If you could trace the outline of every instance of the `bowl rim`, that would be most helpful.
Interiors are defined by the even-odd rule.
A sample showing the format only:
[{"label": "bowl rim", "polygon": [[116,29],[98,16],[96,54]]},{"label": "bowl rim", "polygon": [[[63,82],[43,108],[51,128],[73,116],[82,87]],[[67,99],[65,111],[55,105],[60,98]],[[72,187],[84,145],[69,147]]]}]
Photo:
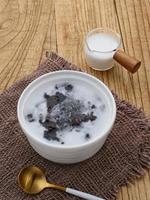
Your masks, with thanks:
[{"label": "bowl rim", "polygon": [[[90,145],[105,137],[112,128],[116,118],[116,105],[115,100],[110,90],[102,81],[95,77],[85,72],[72,70],[59,70],[57,71],[49,72],[45,74],[40,76],[34,80],[30,83],[25,88],[21,94],[18,101],[17,106],[17,116],[19,123],[20,127],[22,128],[23,132],[26,136],[28,139],[28,135],[34,140],[37,142],[46,146],[58,149],[75,149],[85,147]],[[33,135],[35,134],[31,134],[27,131],[23,122],[21,119],[21,112],[22,110],[20,105],[23,98],[24,98],[25,94],[29,89],[30,92],[30,87],[42,78],[55,74],[56,75],[61,73],[69,73],[67,74],[73,73],[77,75],[80,75],[87,76],[87,77],[96,81],[100,83],[102,86],[107,92],[111,98],[111,102],[112,112],[111,122],[107,128],[104,132],[101,132],[104,134],[101,134],[93,139],[89,140],[89,141],[82,144],[72,145],[59,145],[51,143],[48,143],[43,140],[42,141],[37,137]]]}]

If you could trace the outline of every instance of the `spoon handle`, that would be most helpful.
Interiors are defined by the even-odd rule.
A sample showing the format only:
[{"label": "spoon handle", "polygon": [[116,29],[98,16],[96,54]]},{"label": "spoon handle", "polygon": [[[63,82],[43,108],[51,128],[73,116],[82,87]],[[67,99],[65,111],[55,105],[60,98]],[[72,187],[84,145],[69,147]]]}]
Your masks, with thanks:
[{"label": "spoon handle", "polygon": [[70,188],[66,188],[66,190],[65,191],[70,194],[72,194],[76,196],[80,197],[84,199],[91,200],[105,200],[99,197],[97,197],[93,195],[83,192]]}]

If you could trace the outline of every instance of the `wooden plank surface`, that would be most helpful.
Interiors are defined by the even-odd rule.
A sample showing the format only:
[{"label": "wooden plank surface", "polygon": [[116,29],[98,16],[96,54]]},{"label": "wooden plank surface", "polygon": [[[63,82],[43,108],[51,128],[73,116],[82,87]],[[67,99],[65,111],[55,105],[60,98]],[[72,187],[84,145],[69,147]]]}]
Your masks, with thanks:
[{"label": "wooden plank surface", "polygon": [[[150,0],[62,0],[28,0],[24,1],[20,0],[0,0],[0,91],[2,91],[10,86],[14,82],[35,69],[40,62],[46,50],[59,52],[59,54],[75,64],[80,65],[83,70],[94,75],[102,80],[122,98],[127,100],[139,107],[143,108],[147,115],[150,113],[150,27]],[[86,64],[83,52],[83,43],[85,35],[89,30],[100,26],[109,27],[115,30],[121,34],[123,43],[124,50],[142,60],[142,65],[138,73],[131,75],[116,63],[115,66],[112,70],[105,72],[97,72],[89,68]],[[143,178],[135,182],[135,184],[122,187],[118,195],[118,200],[150,200],[150,171],[148,171]]]}]

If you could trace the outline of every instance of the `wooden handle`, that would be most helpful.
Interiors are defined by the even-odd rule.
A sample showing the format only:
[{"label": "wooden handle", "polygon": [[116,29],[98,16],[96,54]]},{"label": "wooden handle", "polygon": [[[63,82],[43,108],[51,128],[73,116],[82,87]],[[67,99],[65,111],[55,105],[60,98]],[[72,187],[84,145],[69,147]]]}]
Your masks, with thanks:
[{"label": "wooden handle", "polygon": [[141,64],[141,61],[137,60],[137,59],[132,57],[128,55],[123,51],[121,50],[117,50],[113,57],[114,59],[115,60],[130,72],[133,73],[135,73],[139,68]]}]

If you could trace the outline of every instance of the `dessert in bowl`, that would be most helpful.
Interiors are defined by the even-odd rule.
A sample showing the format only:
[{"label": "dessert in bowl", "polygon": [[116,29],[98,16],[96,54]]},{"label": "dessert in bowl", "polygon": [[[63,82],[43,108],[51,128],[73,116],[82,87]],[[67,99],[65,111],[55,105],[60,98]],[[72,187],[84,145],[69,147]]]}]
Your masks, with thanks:
[{"label": "dessert in bowl", "polygon": [[21,127],[29,142],[35,151],[45,158],[54,162],[63,163],[74,163],[82,161],[94,155],[102,146],[111,130],[115,120],[116,114],[116,107],[114,98],[107,86],[96,78],[86,73],[69,70],[60,70],[62,71],[51,72],[39,77],[27,86],[20,97],[18,102],[17,111],[18,119]]}]

